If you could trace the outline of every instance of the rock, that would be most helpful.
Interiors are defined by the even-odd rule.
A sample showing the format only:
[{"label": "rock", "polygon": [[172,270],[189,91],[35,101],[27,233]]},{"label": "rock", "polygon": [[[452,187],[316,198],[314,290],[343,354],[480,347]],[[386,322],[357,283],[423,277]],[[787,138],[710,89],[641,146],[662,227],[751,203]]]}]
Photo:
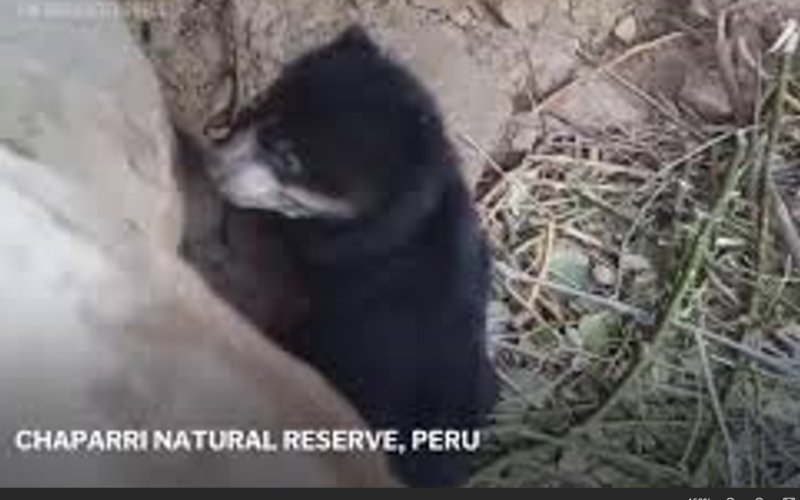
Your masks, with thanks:
[{"label": "rock", "polygon": [[637,18],[634,14],[630,14],[622,19],[617,25],[614,30],[614,36],[619,40],[626,44],[632,44],[637,39],[639,32],[639,26]]},{"label": "rock", "polygon": [[543,134],[543,124],[540,118],[531,113],[515,116],[509,126],[509,134],[511,137],[511,151],[518,153],[527,153],[531,151],[535,144],[539,141]]},{"label": "rock", "polygon": [[462,28],[468,28],[473,26],[479,21],[472,9],[468,7],[457,9],[451,16],[452,21],[457,25]]},{"label": "rock", "polygon": [[[16,2],[0,3],[0,142],[31,160],[64,168],[60,176],[92,183],[93,189],[86,189],[83,202],[114,208],[108,212],[108,220],[124,220],[127,226],[114,236],[132,247],[138,242],[177,251],[182,229],[182,217],[177,187],[173,178],[171,130],[162,102],[159,84],[147,60],[134,43],[124,25],[100,20],[88,22],[79,18],[44,21],[25,10],[13,11]],[[87,2],[75,14],[91,15],[91,9],[100,7]],[[52,192],[52,203],[62,204]]]},{"label": "rock", "polygon": [[497,13],[502,20],[510,27],[519,31],[523,31],[531,27],[540,25],[547,17],[549,2],[541,0],[501,0],[497,8]]},{"label": "rock", "polygon": [[397,484],[389,476],[382,454],[342,458],[300,456],[290,453],[242,455],[231,449],[199,463],[181,454],[142,453],[137,457],[90,453],[24,453],[20,429],[86,429],[101,445],[110,430],[137,428],[139,451],[145,451],[150,431],[160,429],[262,429],[278,435],[289,429],[366,429],[353,408],[313,371],[267,340],[226,306],[179,257],[172,208],[182,203],[175,181],[172,132],[153,69],[108,0],[71,0],[67,2],[0,1],[0,281],[0,487],[258,487],[388,487]]},{"label": "rock", "polygon": [[573,24],[580,39],[586,42],[597,42],[605,39],[613,32],[619,21],[635,7],[637,11],[652,9],[658,0],[586,0],[582,1],[568,0],[558,0],[561,10],[566,14]]},{"label": "rock", "polygon": [[620,267],[624,272],[641,273],[649,273],[653,272],[653,264],[647,257],[634,254],[624,254],[620,260]]},{"label": "rock", "polygon": [[582,83],[575,86],[560,99],[550,107],[550,112],[578,127],[588,130],[603,130],[612,127],[622,127],[635,125],[643,123],[649,117],[649,110],[616,83],[611,81],[594,78],[588,78]]},{"label": "rock", "polygon": [[511,145],[512,152],[527,153],[531,151],[541,136],[541,132],[535,128],[531,127],[522,127],[517,130],[513,137]]},{"label": "rock", "polygon": [[536,90],[542,94],[548,94],[568,82],[582,62],[578,54],[582,41],[579,37],[573,34],[568,20],[561,16],[554,16],[536,32],[528,47],[529,63],[526,61],[535,83]]},{"label": "rock", "polygon": [[689,14],[698,18],[709,21],[714,19],[715,6],[713,5],[713,1],[707,0],[691,0],[689,7]]},{"label": "rock", "polygon": [[734,108],[723,83],[721,74],[716,69],[709,69],[693,67],[689,69],[679,95],[680,101],[689,106],[706,119],[713,122],[722,122],[730,119],[734,113]]},{"label": "rock", "polygon": [[592,273],[594,279],[597,284],[604,287],[609,287],[614,286],[617,282],[617,272],[608,265],[600,263],[594,266]]}]

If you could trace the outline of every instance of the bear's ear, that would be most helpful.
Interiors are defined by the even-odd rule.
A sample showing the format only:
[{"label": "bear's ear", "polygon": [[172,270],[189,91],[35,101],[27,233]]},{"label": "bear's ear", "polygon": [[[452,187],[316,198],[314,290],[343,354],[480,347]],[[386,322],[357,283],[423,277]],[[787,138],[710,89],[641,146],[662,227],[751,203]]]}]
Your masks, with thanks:
[{"label": "bear's ear", "polygon": [[365,28],[359,25],[353,25],[345,30],[337,39],[334,44],[338,49],[353,50],[374,53],[380,52],[380,48],[371,37]]}]

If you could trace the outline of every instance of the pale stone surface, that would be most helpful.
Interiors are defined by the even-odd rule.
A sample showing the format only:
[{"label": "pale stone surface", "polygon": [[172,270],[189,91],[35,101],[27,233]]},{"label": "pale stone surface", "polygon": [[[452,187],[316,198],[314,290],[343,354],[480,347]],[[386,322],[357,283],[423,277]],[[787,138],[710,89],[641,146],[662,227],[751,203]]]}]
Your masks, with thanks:
[{"label": "pale stone surface", "polygon": [[28,0],[4,0],[0,5],[0,286],[0,486],[362,486],[390,484],[382,456],[327,457],[293,454],[198,454],[50,453],[17,453],[13,448],[19,430],[123,431],[129,429],[175,430],[210,429],[354,429],[366,426],[321,378],[257,335],[253,328],[224,305],[176,256],[178,226],[173,210],[179,198],[172,174],[170,135],[154,74],[116,16],[105,17],[108,1],[71,0],[69,6],[88,13],[85,19],[25,17],[19,8],[32,5]]},{"label": "pale stone surface", "polygon": [[[14,2],[3,2],[0,39],[0,141],[30,159],[61,166],[65,175],[103,187],[90,192],[99,198],[97,202],[114,206],[127,223],[130,235],[177,249],[180,233],[180,206],[171,169],[172,141],[157,81],[140,51],[133,44],[126,30],[117,23],[107,21],[36,17],[36,13],[15,6]],[[114,169],[110,165],[122,165],[126,167]],[[53,43],[66,39],[70,43]],[[105,46],[113,47],[113,54]]]},{"label": "pale stone surface", "polygon": [[680,99],[691,107],[704,118],[713,122],[717,122],[731,119],[734,113],[734,109],[729,95],[722,81],[722,77],[718,71],[699,67],[689,68],[683,87],[680,92]]},{"label": "pale stone surface", "polygon": [[614,30],[615,37],[626,44],[631,44],[636,40],[639,34],[639,27],[638,20],[635,15],[629,14],[622,19],[617,25]]},{"label": "pale stone surface", "polygon": [[521,31],[537,26],[545,20],[550,3],[548,0],[499,0],[497,7],[497,11],[505,23],[514,28]]}]

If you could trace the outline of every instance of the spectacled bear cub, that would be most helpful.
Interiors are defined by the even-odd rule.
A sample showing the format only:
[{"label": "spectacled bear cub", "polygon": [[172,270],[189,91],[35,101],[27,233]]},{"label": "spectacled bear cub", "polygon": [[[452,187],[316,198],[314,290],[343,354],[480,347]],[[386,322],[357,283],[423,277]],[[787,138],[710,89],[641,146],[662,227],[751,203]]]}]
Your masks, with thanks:
[{"label": "spectacled bear cub", "polygon": [[[496,400],[496,377],[487,352],[485,318],[490,282],[490,259],[487,244],[436,103],[411,73],[385,55],[362,29],[354,26],[332,43],[292,63],[261,101],[241,116],[230,139],[218,149],[212,175],[226,197],[238,207],[279,212],[281,230],[310,300],[310,311],[297,331],[284,340],[286,349],[315,367],[356,406],[373,428],[400,431],[407,439],[413,430],[476,430],[484,426]],[[464,454],[409,450],[392,458],[397,475],[409,485],[431,487],[461,485],[467,478],[469,463]]]}]

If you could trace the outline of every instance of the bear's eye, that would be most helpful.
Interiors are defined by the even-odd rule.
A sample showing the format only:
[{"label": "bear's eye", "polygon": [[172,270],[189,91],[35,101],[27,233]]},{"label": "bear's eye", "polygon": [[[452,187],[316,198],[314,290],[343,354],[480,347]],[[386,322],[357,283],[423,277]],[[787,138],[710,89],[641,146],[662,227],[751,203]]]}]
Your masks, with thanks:
[{"label": "bear's eye", "polygon": [[267,163],[275,175],[284,182],[298,184],[307,180],[307,172],[302,162],[296,153],[290,141],[278,139],[271,142],[268,147],[262,147]]}]

